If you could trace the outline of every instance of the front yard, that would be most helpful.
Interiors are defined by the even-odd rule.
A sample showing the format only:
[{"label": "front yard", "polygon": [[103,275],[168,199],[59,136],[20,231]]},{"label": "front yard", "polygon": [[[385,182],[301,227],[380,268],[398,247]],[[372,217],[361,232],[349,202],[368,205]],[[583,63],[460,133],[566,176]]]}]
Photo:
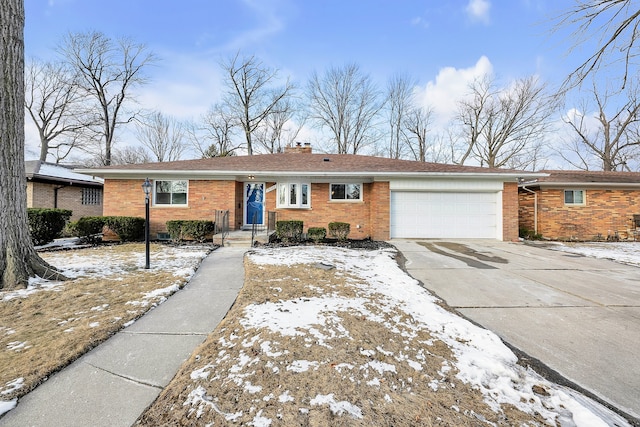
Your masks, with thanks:
[{"label": "front yard", "polygon": [[[248,425],[259,426],[324,425],[455,426],[499,425],[629,426],[623,419],[573,391],[551,383],[518,363],[516,356],[495,335],[457,316],[397,266],[395,249],[360,250],[311,246],[305,247],[253,249],[245,259],[245,283],[233,307],[221,323],[196,350],[151,407],[138,419],[138,425]],[[45,253],[43,257],[73,279],[62,283],[34,282],[27,291],[0,293],[0,413],[11,409],[18,399],[60,369],[131,322],[184,286],[209,248],[152,245],[152,271],[144,271],[144,246],[137,244]]]}]

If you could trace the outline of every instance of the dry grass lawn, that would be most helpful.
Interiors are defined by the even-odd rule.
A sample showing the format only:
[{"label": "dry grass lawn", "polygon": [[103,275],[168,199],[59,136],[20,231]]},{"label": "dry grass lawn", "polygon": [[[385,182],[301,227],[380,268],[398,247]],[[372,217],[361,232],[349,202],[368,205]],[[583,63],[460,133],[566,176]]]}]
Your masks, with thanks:
[{"label": "dry grass lawn", "polygon": [[[139,254],[144,254],[144,244],[127,244],[121,245],[40,254],[55,265],[66,260],[82,260],[89,266],[82,271],[83,276],[58,284],[50,288],[22,294],[0,293],[0,400],[7,401],[23,396],[45,380],[48,376],[64,367],[145,313],[187,282],[184,270],[177,275],[172,265],[165,268],[160,266],[148,271],[140,268]],[[151,245],[151,258],[158,260],[172,252],[172,248]],[[196,267],[200,260],[197,256],[191,260],[192,269]]]},{"label": "dry grass lawn", "polygon": [[334,330],[346,330],[349,336],[332,336],[328,329],[309,330],[286,336],[264,328],[247,327],[243,320],[247,307],[277,301],[307,301],[330,294],[335,299],[365,298],[363,289],[354,278],[337,269],[325,270],[313,264],[286,266],[269,265],[261,266],[245,260],[245,284],[234,306],[220,325],[196,351],[154,403],[139,419],[137,424],[145,426],[239,425],[270,426],[409,426],[547,425],[542,417],[524,413],[513,407],[502,405],[502,412],[495,412],[486,404],[481,393],[457,379],[451,349],[424,329],[415,327],[415,322],[404,312],[377,303],[376,298],[367,296],[366,310],[372,315],[364,317],[360,312],[344,310],[332,324]]}]

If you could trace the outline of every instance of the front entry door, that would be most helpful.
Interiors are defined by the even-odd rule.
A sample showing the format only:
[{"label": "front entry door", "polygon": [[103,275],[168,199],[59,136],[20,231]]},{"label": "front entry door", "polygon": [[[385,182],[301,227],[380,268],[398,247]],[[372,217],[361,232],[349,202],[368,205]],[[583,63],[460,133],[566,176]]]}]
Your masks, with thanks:
[{"label": "front entry door", "polygon": [[264,209],[265,183],[245,182],[244,187],[244,226],[251,227],[254,223],[261,227],[264,223]]}]

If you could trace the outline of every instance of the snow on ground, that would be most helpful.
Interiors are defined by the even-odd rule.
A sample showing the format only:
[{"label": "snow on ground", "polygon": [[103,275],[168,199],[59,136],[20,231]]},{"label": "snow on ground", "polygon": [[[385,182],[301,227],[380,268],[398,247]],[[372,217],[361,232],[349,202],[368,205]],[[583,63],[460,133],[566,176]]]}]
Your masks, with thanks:
[{"label": "snow on ground", "polygon": [[587,243],[555,243],[548,246],[550,249],[568,252],[596,258],[607,259],[622,263],[636,266],[640,266],[640,242],[589,242]]},{"label": "snow on ground", "polygon": [[[68,251],[46,252],[39,253],[41,257],[50,264],[59,268],[64,275],[70,278],[85,277],[107,278],[118,281],[124,272],[140,270],[145,265],[145,253],[120,252],[116,245]],[[179,284],[190,279],[197,269],[201,261],[209,252],[209,248],[197,246],[162,246],[152,253],[150,271],[171,271],[176,279],[176,284],[154,290],[141,296],[139,300],[129,302],[128,304],[145,307],[151,304],[157,305],[165,301],[168,295],[178,290]],[[0,302],[16,298],[27,298],[34,293],[45,291],[61,291],[71,282],[57,282],[38,277],[30,279],[28,288],[14,291],[0,292]],[[18,400],[3,401],[1,396],[23,386],[21,377],[4,385],[0,384],[0,415],[14,408]],[[9,342],[6,350],[18,352],[30,347],[28,342]],[[0,335],[10,335],[16,332],[0,325]],[[108,304],[88,308],[89,311],[101,311],[107,308]],[[89,327],[98,327],[99,323],[94,321]],[[123,325],[127,327],[134,323],[133,320]],[[73,333],[73,327],[64,331]]]},{"label": "snow on ground", "polygon": [[[41,257],[50,264],[59,268],[64,275],[71,279],[81,277],[93,277],[117,279],[119,275],[142,268],[145,263],[145,252],[134,253],[128,252],[124,255],[117,250],[118,246],[104,246],[71,251],[46,252],[40,253]],[[177,282],[188,281],[195,272],[200,262],[208,253],[210,249],[200,246],[163,246],[159,251],[151,254],[150,271],[172,271]],[[0,301],[20,297],[24,297],[41,290],[57,290],[65,282],[51,281],[40,277],[30,278],[28,288],[9,292],[0,292]],[[133,301],[132,304],[145,306],[149,304],[149,300],[161,295],[170,294],[176,291],[178,285],[172,285],[166,288],[159,289],[144,296],[141,301]]]},{"label": "snow on ground", "polygon": [[[446,343],[454,352],[458,379],[483,392],[486,403],[498,412],[501,404],[510,404],[527,413],[539,413],[552,424],[557,420],[564,426],[587,426],[591,427],[612,425],[629,426],[625,420],[593,401],[572,391],[547,381],[534,372],[517,364],[517,358],[511,350],[505,346],[497,335],[479,327],[437,305],[437,299],[399,268],[394,258],[395,250],[361,251],[324,247],[273,248],[257,249],[248,255],[258,265],[330,264],[357,278],[354,284],[361,291],[357,297],[345,298],[328,294],[324,297],[272,301],[247,306],[241,322],[246,329],[256,329],[256,340],[262,327],[283,335],[312,334],[318,345],[324,345],[328,337],[348,337],[348,332],[340,323],[339,312],[349,311],[358,313],[374,321],[385,322],[367,309],[369,302],[373,300],[388,310],[400,308],[416,322],[402,325],[405,331],[411,328],[427,328],[431,334]],[[330,393],[312,399],[312,405],[327,405],[336,416],[346,415],[356,419],[361,417],[361,409],[351,402],[336,401]],[[406,360],[405,354],[390,354],[384,349],[376,349],[386,355],[386,362],[411,363],[415,370],[421,370],[421,360]],[[346,367],[350,369],[364,369],[381,374],[385,371],[397,369],[393,363],[380,363],[370,366]],[[326,361],[294,361],[288,370],[315,369]],[[243,366],[252,364],[251,360],[239,360],[231,372],[237,372],[241,378]],[[191,395],[185,405],[199,406],[203,401]],[[255,425],[269,425],[271,421],[258,414]],[[533,391],[541,385],[548,392],[541,394]],[[192,373],[192,378],[202,377],[203,371],[199,370]],[[287,391],[287,398],[295,399],[294,391]],[[441,386],[435,379],[430,386],[435,389]],[[398,327],[397,323],[384,325],[389,328]],[[374,377],[367,385],[376,386]],[[251,393],[261,393],[252,389]]]}]

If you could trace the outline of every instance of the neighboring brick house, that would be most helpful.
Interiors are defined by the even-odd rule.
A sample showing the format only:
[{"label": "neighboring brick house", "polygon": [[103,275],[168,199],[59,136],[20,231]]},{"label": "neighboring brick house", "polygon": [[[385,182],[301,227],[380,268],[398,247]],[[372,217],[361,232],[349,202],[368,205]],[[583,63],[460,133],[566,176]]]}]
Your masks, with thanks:
[{"label": "neighboring brick house", "polygon": [[518,238],[518,210],[517,187],[518,179],[534,178],[539,175],[520,171],[428,163],[357,155],[313,154],[309,144],[287,147],[284,153],[216,158],[145,164],[103,167],[78,171],[104,177],[104,215],[144,216],[144,196],[141,186],[146,177],[151,180],[153,189],[150,217],[152,237],[166,230],[166,221],[177,219],[213,219],[216,210],[229,210],[231,229],[250,228],[253,222],[264,226],[269,212],[275,212],[278,220],[294,219],[303,221],[305,230],[311,227],[327,227],[331,221],[348,222],[351,226],[350,238],[386,240],[392,238],[487,238],[512,241]]},{"label": "neighboring brick house", "polygon": [[630,172],[557,171],[539,171],[548,175],[532,181],[524,181],[519,184],[519,222],[521,228],[540,234],[545,238],[563,240],[586,240],[620,238],[634,238],[636,226],[633,215],[640,215],[640,173]]},{"label": "neighboring brick house", "polygon": [[74,172],[70,167],[42,162],[38,160],[25,162],[27,186],[27,207],[68,209],[72,211],[71,220],[75,221],[84,216],[101,216],[103,212],[103,178],[93,177]]}]

